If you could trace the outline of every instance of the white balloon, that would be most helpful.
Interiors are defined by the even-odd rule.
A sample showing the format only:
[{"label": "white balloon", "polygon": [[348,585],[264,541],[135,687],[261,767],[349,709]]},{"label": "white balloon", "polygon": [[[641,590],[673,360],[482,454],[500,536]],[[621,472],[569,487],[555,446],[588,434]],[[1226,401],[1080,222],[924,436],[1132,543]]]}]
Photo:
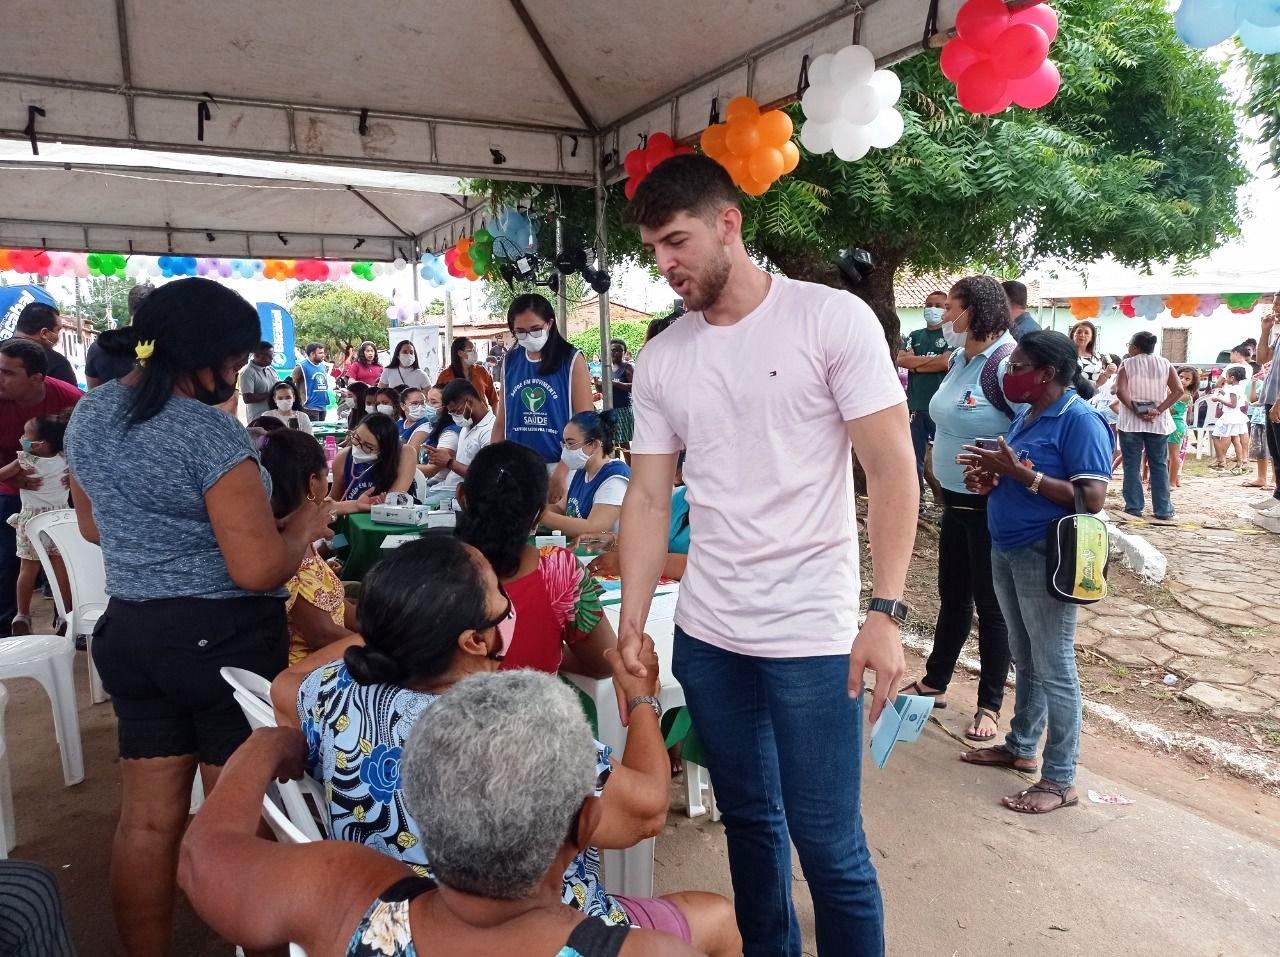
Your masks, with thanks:
[{"label": "white balloon", "polygon": [[871,146],[880,149],[886,149],[895,145],[901,138],[904,132],[904,122],[900,113],[895,109],[890,108],[881,111],[874,121],[866,127]]},{"label": "white balloon", "polygon": [[831,79],[836,86],[846,90],[851,87],[868,83],[876,68],[874,54],[866,47],[853,45],[841,49],[834,56],[831,66]]},{"label": "white balloon", "polygon": [[802,98],[802,107],[807,119],[825,123],[832,122],[838,118],[840,107],[840,92],[834,85],[811,85]]},{"label": "white balloon", "polygon": [[821,54],[811,61],[808,68],[808,80],[811,86],[825,86],[831,83],[831,65],[834,58],[832,54]]},{"label": "white balloon", "polygon": [[871,146],[866,127],[859,126],[844,122],[835,123],[832,139],[833,151],[838,158],[846,162],[854,162],[864,157],[869,150]]},{"label": "white balloon", "polygon": [[902,87],[900,79],[890,70],[877,70],[870,79],[870,85],[877,90],[882,106],[890,107],[896,104],[901,97]]},{"label": "white balloon", "polygon": [[830,152],[832,148],[832,136],[834,129],[834,123],[823,123],[813,120],[808,120],[800,129],[800,142],[804,149],[813,154],[818,155]]},{"label": "white balloon", "polygon": [[405,269],[407,265],[407,263],[405,259],[398,257],[392,263],[396,271],[401,271]]},{"label": "white balloon", "polygon": [[872,122],[882,110],[879,95],[876,89],[868,84],[864,84],[849,89],[841,99],[840,116],[844,121],[856,125],[866,125]]},{"label": "white balloon", "polygon": [[386,308],[385,314],[388,320],[394,321],[398,318],[399,312],[398,308],[393,305]]}]

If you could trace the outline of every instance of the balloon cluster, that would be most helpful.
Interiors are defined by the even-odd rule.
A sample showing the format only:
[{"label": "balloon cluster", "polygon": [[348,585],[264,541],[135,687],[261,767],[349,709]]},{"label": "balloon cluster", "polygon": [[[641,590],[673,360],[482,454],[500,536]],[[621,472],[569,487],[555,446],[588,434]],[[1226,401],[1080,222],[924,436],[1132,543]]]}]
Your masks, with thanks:
[{"label": "balloon cluster", "polygon": [[1173,294],[1165,297],[1165,306],[1174,318],[1190,317],[1198,314],[1200,307],[1200,297],[1195,294]]},{"label": "balloon cluster", "polygon": [[373,269],[374,264],[368,261],[352,262],[351,269],[351,274],[371,282],[375,276]]},{"label": "balloon cluster", "polygon": [[674,156],[694,153],[693,148],[688,146],[677,146],[671,135],[665,132],[657,132],[648,137],[644,147],[629,151],[624,161],[624,166],[628,177],[624,190],[627,200],[632,199],[636,190],[645,177],[662,162]]},{"label": "balloon cluster", "polygon": [[528,253],[535,251],[537,247],[537,221],[513,207],[504,207],[485,220],[484,229],[476,232],[477,241],[482,232],[487,232],[492,239],[487,244],[492,252],[499,257],[515,260]]},{"label": "balloon cluster", "polygon": [[956,15],[957,36],[943,47],[940,64],[943,74],[956,85],[959,104],[970,113],[992,115],[1002,112],[1013,104],[1029,109],[1041,109],[1055,98],[1061,86],[1061,77],[1056,65],[1046,57],[1058,31],[1058,17],[1051,7],[1040,3],[1011,14],[1002,0],[967,0]]},{"label": "balloon cluster", "polygon": [[1164,298],[1158,295],[1125,296],[1120,302],[1120,309],[1122,314],[1130,318],[1141,318],[1151,321],[1155,320],[1164,309]]},{"label": "balloon cluster", "polygon": [[89,253],[85,259],[90,276],[109,276],[124,275],[126,268],[126,256],[112,253]]},{"label": "balloon cluster", "polygon": [[444,259],[448,273],[455,277],[476,281],[486,272],[491,262],[493,238],[491,234],[486,235],[487,243],[481,243],[478,238],[481,233],[488,233],[488,230],[479,230],[476,238],[464,237],[457,240],[456,244],[445,252]]},{"label": "balloon cluster", "polygon": [[50,277],[89,277],[168,278],[196,276],[220,279],[238,278],[249,279],[258,277],[277,280],[332,281],[351,275],[370,281],[379,276],[388,275],[406,270],[409,264],[401,258],[389,263],[358,262],[354,263],[313,259],[290,260],[228,259],[212,257],[123,255],[103,252],[81,253],[0,249],[0,271],[12,271]]},{"label": "balloon cluster", "polygon": [[800,102],[807,121],[800,132],[800,144],[813,154],[832,152],[843,161],[852,162],[862,158],[872,148],[888,149],[900,140],[905,129],[902,115],[894,108],[901,95],[901,81],[889,70],[876,70],[874,54],[867,48],[855,45],[816,58],[808,67],[809,86]]},{"label": "balloon cluster", "polygon": [[1223,303],[1222,297],[1216,294],[1206,294],[1200,296],[1199,306],[1195,314],[1202,317],[1210,317]]},{"label": "balloon cluster", "polygon": [[1175,16],[1177,31],[1181,39],[1194,48],[1205,49],[1214,46],[1237,34],[1245,47],[1256,53],[1267,55],[1280,54],[1280,0],[1183,0]]},{"label": "balloon cluster", "polygon": [[1239,293],[1235,294],[1228,294],[1223,297],[1224,302],[1231,312],[1237,314],[1247,314],[1254,309],[1262,294],[1256,293]]},{"label": "balloon cluster", "polygon": [[1099,297],[1077,297],[1070,299],[1069,304],[1071,315],[1077,320],[1085,320],[1099,316],[1102,310],[1102,305]]},{"label": "balloon cluster", "polygon": [[700,142],[703,152],[726,169],[737,186],[749,195],[761,196],[781,177],[795,170],[800,160],[799,148],[791,141],[793,126],[790,116],[779,110],[773,110],[762,114],[755,100],[745,96],[732,99],[726,109],[726,123],[712,125],[703,131]]},{"label": "balloon cluster", "polygon": [[393,326],[408,324],[421,312],[421,304],[415,301],[397,300],[386,309],[386,316]]},{"label": "balloon cluster", "polygon": [[420,264],[419,275],[435,289],[445,285],[449,278],[449,272],[443,257],[428,253],[423,256]]}]

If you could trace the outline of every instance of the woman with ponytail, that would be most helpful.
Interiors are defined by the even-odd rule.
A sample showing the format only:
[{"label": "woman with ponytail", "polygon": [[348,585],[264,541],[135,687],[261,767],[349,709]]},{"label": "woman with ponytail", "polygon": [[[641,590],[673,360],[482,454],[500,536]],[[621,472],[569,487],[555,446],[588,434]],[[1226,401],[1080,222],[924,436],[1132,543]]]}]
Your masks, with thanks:
[{"label": "woman with ponytail", "polygon": [[1103,507],[1111,471],[1111,438],[1103,417],[1087,403],[1094,390],[1079,367],[1076,347],[1065,335],[1050,330],[1026,333],[1011,356],[1001,385],[1007,402],[1030,406],[1015,417],[1006,437],[1000,437],[995,451],[968,444],[960,457],[970,492],[988,496],[987,515],[992,542],[991,567],[994,588],[1005,620],[1017,678],[1013,719],[1003,744],[966,753],[961,759],[981,766],[1008,767],[1027,774],[1036,772],[1039,739],[1047,724],[1041,778],[1035,785],[1003,799],[1005,807],[1021,813],[1042,814],[1079,803],[1073,786],[1079,749],[1082,704],[1074,648],[1078,605],[1059,600],[1047,587],[1048,531],[1056,521],[1077,511],[1099,512]]},{"label": "woman with ponytail", "polygon": [[167,283],[144,299],[129,327],[103,333],[97,341],[108,355],[134,358],[138,366],[124,378],[105,383],[81,400],[66,432],[65,446],[79,526],[85,538],[102,546],[109,603],[95,630],[92,655],[117,716],[122,796],[111,864],[111,893],[124,951],[132,955],[170,952],[175,868],[197,766],[208,793],[229,756],[251,731],[219,670],[223,666],[243,668],[272,679],[286,664],[287,644],[284,585],[295,574],[312,542],[329,535],[330,510],[323,501],[300,500],[288,513],[273,513],[269,484],[246,430],[221,407],[235,397],[237,375],[261,337],[257,312],[234,291],[207,279],[189,278]]},{"label": "woman with ponytail", "polygon": [[613,672],[604,654],[616,645],[616,636],[601,607],[602,588],[569,549],[556,547],[536,548],[527,542],[544,508],[547,494],[546,466],[532,450],[510,441],[483,448],[472,462],[456,496],[462,509],[456,532],[463,541],[479,550],[488,560],[515,607],[518,625],[502,668],[530,668],[550,673],[565,670],[601,678]]}]

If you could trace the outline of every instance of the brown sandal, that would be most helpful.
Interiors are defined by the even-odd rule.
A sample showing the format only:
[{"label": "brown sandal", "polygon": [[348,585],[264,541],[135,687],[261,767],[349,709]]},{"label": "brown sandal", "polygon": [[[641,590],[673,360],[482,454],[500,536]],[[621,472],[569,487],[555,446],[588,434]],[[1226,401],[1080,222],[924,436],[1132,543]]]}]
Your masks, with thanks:
[{"label": "brown sandal", "polygon": [[[979,707],[975,713],[972,728],[965,730],[964,735],[970,740],[981,742],[989,741],[995,738],[999,731],[999,722],[1000,712],[985,708]],[[996,727],[988,734],[981,734],[981,721],[984,716],[990,718]]]},{"label": "brown sandal", "polygon": [[1032,773],[1039,769],[1038,763],[1033,759],[1025,759],[1016,757],[1003,744],[989,748],[977,749],[961,754],[960,759],[966,763],[982,766],[1008,768],[1025,773]]},{"label": "brown sandal", "polygon": [[[1046,814],[1059,809],[1075,806],[1079,801],[1078,796],[1067,798],[1067,792],[1070,788],[1065,788],[1051,782],[1042,780],[1015,795],[1006,797],[1001,799],[1002,806],[1019,813],[1032,814]],[[1027,796],[1034,793],[1044,793],[1052,795],[1058,799],[1058,803],[1043,807],[1036,807],[1027,803]]]},{"label": "brown sandal", "polygon": [[907,694],[932,699],[934,710],[944,710],[948,707],[944,691],[934,691],[924,688],[917,679],[910,684],[900,689],[899,694]]}]

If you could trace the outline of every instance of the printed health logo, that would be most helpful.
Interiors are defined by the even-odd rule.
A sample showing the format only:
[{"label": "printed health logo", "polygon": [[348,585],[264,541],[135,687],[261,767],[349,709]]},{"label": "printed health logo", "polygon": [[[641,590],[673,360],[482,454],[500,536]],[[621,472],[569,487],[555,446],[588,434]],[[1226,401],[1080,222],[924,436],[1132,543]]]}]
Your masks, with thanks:
[{"label": "printed health logo", "polygon": [[546,390],[540,386],[527,386],[522,389],[520,396],[522,405],[531,413],[539,413],[546,404],[548,397]]}]

